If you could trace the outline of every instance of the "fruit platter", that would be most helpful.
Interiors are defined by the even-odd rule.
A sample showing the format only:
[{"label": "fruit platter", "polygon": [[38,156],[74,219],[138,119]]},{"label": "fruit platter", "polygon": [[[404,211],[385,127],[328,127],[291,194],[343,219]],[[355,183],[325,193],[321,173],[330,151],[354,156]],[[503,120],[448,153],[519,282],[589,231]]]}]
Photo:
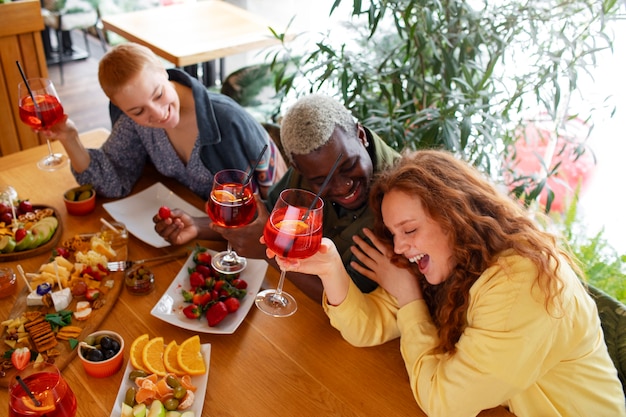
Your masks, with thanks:
[{"label": "fruit platter", "polygon": [[50,251],[62,236],[62,225],[55,209],[48,206],[31,204],[29,200],[20,200],[12,204],[7,201],[0,201],[0,262],[5,262],[22,259]]},{"label": "fruit platter", "polygon": [[123,273],[109,271],[107,267],[109,261],[118,261],[116,251],[98,234],[86,236],[74,236],[52,250],[50,258],[35,271],[25,271],[18,265],[18,272],[24,282],[24,288],[17,298],[9,317],[0,319],[0,387],[7,387],[12,375],[32,361],[51,361],[61,370],[77,355],[77,347],[80,340],[97,329],[116,302],[123,286]]},{"label": "fruit platter", "polygon": [[198,334],[181,341],[167,340],[160,336],[152,337],[147,334],[140,335],[131,343],[130,356],[111,415],[113,417],[160,416],[165,415],[173,417],[201,417],[208,378],[211,344],[201,344]]},{"label": "fruit platter", "polygon": [[268,264],[264,260],[248,259],[248,264],[245,270],[238,274],[222,274],[214,270],[211,265],[211,258],[216,252],[198,245],[194,250],[159,301],[151,311],[152,315],[170,324],[199,333],[228,334],[234,333],[241,323],[254,303],[254,297],[259,290],[265,276]]}]

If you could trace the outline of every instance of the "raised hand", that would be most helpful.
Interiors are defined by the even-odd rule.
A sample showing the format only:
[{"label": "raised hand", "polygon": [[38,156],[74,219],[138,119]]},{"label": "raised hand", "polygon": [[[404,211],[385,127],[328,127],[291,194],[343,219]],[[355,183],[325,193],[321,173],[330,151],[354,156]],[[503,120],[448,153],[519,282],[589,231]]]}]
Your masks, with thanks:
[{"label": "raised hand", "polygon": [[409,269],[397,266],[391,263],[391,249],[385,245],[374,235],[372,231],[366,228],[363,231],[366,237],[371,240],[373,246],[360,237],[355,235],[352,240],[357,244],[350,249],[361,264],[357,262],[351,262],[351,266],[358,272],[378,283],[383,288],[388,292],[397,298],[400,306],[414,300],[423,298],[421,288],[419,284],[418,277]]},{"label": "raised hand", "polygon": [[155,231],[167,241],[173,245],[183,245],[195,239],[199,236],[199,229],[195,219],[185,212],[180,209],[172,209],[169,217],[164,219],[159,216],[158,213],[154,215],[153,220],[155,224]]}]

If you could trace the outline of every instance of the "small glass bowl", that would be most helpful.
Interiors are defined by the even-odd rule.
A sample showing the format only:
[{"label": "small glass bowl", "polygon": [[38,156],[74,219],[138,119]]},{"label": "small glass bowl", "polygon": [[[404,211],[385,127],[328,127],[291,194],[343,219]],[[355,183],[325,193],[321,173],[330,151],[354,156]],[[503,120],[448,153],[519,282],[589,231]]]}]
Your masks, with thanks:
[{"label": "small glass bowl", "polygon": [[117,255],[115,260],[122,261],[127,260],[128,245],[129,235],[124,223],[112,221],[114,222],[108,222],[120,232],[118,234],[105,225],[102,226],[100,232],[100,237],[105,241],[110,244]]},{"label": "small glass bowl", "polygon": [[8,267],[0,267],[0,298],[5,298],[10,296],[15,293],[16,283],[16,276],[12,268]]},{"label": "small glass bowl", "polygon": [[155,283],[154,274],[145,266],[141,265],[137,265],[125,272],[125,284],[129,293],[135,295],[145,295],[151,293],[155,287]]}]

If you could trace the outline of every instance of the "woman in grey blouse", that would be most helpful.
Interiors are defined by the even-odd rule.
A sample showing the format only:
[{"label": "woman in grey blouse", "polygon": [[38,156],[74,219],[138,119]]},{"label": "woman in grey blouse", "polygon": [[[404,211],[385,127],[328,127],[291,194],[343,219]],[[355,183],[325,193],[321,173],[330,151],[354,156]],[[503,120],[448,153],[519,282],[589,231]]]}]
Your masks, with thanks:
[{"label": "woman in grey blouse", "polygon": [[122,197],[128,195],[141,175],[146,163],[151,162],[161,174],[176,179],[204,199],[208,198],[214,173],[226,168],[249,169],[265,145],[270,145],[252,178],[264,198],[269,186],[276,180],[275,163],[280,154],[264,129],[240,106],[227,96],[210,92],[196,79],[177,69],[165,69],[158,57],[147,48],[137,44],[127,43],[112,48],[101,60],[98,74],[101,87],[111,102],[112,133],[100,149],[86,149],[81,143],[75,126],[68,118],[44,133],[62,143],[70,159],[72,172],[80,184],[92,183],[99,194],[108,197]]}]

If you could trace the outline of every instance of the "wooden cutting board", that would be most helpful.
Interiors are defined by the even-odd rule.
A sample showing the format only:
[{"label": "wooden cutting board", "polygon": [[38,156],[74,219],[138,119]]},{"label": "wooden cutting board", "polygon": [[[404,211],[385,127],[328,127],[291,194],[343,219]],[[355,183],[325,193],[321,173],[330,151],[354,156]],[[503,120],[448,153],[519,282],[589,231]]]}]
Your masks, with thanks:
[{"label": "wooden cutting board", "polygon": [[[97,310],[93,310],[87,320],[79,321],[73,318],[71,325],[84,328],[77,340],[81,341],[88,335],[93,332],[98,330],[101,323],[115,305],[118,298],[124,285],[124,272],[112,272],[109,276],[103,279],[101,287],[108,280],[112,279],[114,284],[104,297],[105,302],[103,306]],[[62,340],[58,340],[59,344],[55,347],[61,354],[54,359],[54,364],[61,370],[71,362],[77,354],[77,348],[71,349],[68,341]],[[0,321],[16,318],[29,310],[35,310],[42,307],[27,306],[27,298],[29,291],[25,286],[19,295],[9,317],[4,318],[0,318]],[[7,387],[13,377],[17,371],[13,368],[10,368],[4,377],[0,377],[0,387]],[[0,329],[0,342],[2,345],[0,352],[11,350],[9,346],[4,343],[5,328],[3,325]],[[74,298],[66,310],[75,311],[77,301],[84,301],[84,296]],[[47,313],[54,313],[55,309],[52,307],[47,309]]]}]

